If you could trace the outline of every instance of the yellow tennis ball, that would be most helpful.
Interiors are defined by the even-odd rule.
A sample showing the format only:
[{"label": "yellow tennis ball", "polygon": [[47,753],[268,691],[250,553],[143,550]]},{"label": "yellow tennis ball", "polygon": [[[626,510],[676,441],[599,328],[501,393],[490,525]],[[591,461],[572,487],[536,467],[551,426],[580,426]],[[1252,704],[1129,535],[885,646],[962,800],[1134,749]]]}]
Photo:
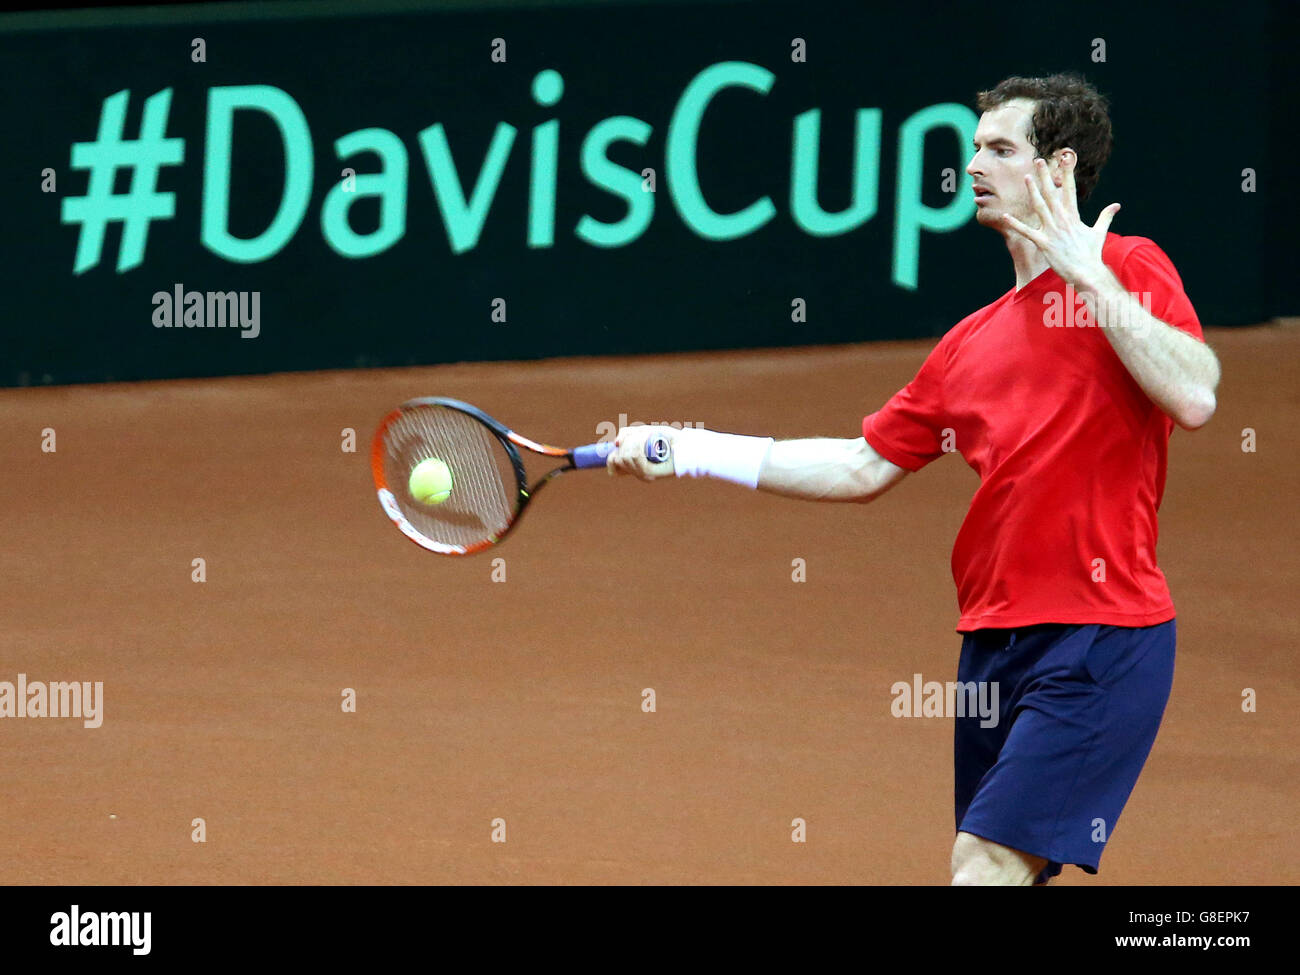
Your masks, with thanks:
[{"label": "yellow tennis ball", "polygon": [[453,487],[453,480],[451,472],[447,464],[439,458],[429,458],[420,462],[411,472],[408,483],[409,492],[419,502],[426,505],[440,505],[449,498]]}]

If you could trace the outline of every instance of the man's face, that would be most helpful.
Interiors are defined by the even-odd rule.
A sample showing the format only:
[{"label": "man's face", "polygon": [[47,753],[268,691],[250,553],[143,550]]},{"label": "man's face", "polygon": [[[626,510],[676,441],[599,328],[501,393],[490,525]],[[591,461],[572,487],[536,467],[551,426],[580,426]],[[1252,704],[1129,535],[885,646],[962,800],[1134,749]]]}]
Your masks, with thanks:
[{"label": "man's face", "polygon": [[981,116],[974,137],[975,154],[965,171],[972,177],[975,194],[977,222],[987,226],[997,226],[1003,214],[1010,214],[1030,226],[1037,227],[1038,223],[1024,179],[1034,172],[1035,151],[1028,139],[1031,130],[1034,101],[1027,99],[1013,99]]}]

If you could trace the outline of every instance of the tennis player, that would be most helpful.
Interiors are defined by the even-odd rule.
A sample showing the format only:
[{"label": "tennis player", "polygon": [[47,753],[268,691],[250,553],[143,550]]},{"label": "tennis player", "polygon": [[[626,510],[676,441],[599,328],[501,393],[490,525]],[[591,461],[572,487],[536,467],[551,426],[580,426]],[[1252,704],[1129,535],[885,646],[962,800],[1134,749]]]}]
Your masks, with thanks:
[{"label": "tennis player", "polygon": [[[667,476],[717,478],[790,498],[867,503],[949,451],[959,453],[981,479],[951,555],[960,611],[959,682],[997,682],[1000,713],[997,725],[981,728],[981,717],[955,718],[955,840],[950,861],[954,885],[1027,885],[1046,882],[1069,863],[1092,874],[1152,747],[1172,687],[1176,611],[1156,560],[1157,514],[1165,483],[1168,441],[1174,424],[1195,431],[1213,416],[1220,370],[1172,262],[1151,239],[1107,232],[1120,204],[1109,204],[1090,227],[1078,213],[1110,153],[1112,136],[1106,100],[1079,76],[1013,77],[978,95],[979,118],[970,163],[977,222],[1002,236],[1016,279],[1008,293],[957,323],[938,343],[910,383],[862,421],[861,438],[774,440],[665,426],[623,428],[607,463],[611,472],[651,480]],[[643,456],[645,438],[658,435],[672,443],[672,460],[654,465]]]}]

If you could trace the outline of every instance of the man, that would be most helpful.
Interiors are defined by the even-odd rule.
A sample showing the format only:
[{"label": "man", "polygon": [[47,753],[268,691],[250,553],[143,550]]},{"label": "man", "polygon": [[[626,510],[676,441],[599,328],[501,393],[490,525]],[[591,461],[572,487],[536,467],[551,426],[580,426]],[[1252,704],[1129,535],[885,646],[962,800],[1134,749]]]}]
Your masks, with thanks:
[{"label": "man", "polygon": [[[1213,415],[1220,370],[1172,263],[1151,240],[1107,233],[1119,205],[1108,205],[1092,227],[1081,221],[1077,205],[1094,186],[1113,141],[1105,98],[1077,75],[1009,79],[978,96],[979,118],[970,165],[978,222],[1001,234],[1012,260],[1016,287],[945,334],[910,384],[862,421],[862,438],[783,441],[663,427],[624,428],[608,461],[609,470],[649,480],[664,476],[713,476],[784,496],[825,501],[871,501],[945,452],[958,451],[982,478],[954,546],[952,565],[961,613],[958,681],[997,683],[1001,713],[994,727],[982,727],[979,715],[956,719],[954,750],[957,833],[952,855],[953,884],[1044,884],[1068,862],[1093,873],[1156,737],[1173,680],[1175,610],[1156,560],[1157,511],[1164,488],[1168,440],[1174,423],[1194,431]],[[672,444],[671,459],[654,465],[643,457],[644,442],[656,434]]]}]

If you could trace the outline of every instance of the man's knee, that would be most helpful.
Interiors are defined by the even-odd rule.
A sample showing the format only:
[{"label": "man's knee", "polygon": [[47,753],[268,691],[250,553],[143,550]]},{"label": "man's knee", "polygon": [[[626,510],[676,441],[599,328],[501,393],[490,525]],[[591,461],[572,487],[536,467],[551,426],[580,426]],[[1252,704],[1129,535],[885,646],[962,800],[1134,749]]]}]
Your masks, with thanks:
[{"label": "man's knee", "polygon": [[981,885],[1031,886],[1047,863],[1045,859],[1022,852],[965,832],[958,832],[952,853],[952,886]]}]

